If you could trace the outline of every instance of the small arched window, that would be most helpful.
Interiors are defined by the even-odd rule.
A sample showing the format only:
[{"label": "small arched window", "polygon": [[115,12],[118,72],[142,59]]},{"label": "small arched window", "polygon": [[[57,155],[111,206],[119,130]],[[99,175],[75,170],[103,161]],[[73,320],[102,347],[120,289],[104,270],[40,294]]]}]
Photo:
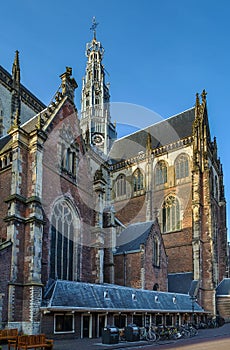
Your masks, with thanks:
[{"label": "small arched window", "polygon": [[165,200],[162,207],[162,231],[163,233],[175,231],[180,229],[180,209],[179,202],[177,198],[171,195],[165,199]]},{"label": "small arched window", "polygon": [[175,171],[176,179],[180,179],[185,178],[189,176],[189,160],[187,155],[183,154],[178,157],[175,162]]},{"label": "small arched window", "polygon": [[136,193],[144,189],[144,178],[142,173],[139,168],[135,170],[133,174],[133,189],[134,193]]},{"label": "small arched window", "polygon": [[76,172],[78,157],[78,151],[77,146],[74,148],[69,148],[71,147],[66,148],[65,144],[62,144],[61,149],[61,169],[68,173],[72,176],[74,177],[76,176]]},{"label": "small arched window", "polygon": [[156,237],[154,237],[153,240],[153,256],[152,261],[153,259],[153,265],[157,267],[161,266],[160,265],[160,246],[159,239]]},{"label": "small arched window", "polygon": [[161,161],[157,163],[155,170],[155,183],[156,185],[160,185],[166,183],[167,181],[167,167],[165,162],[163,161]]},{"label": "small arched window", "polygon": [[123,174],[121,174],[117,177],[116,182],[116,186],[115,190],[116,194],[117,197],[122,196],[126,194],[126,176]]}]

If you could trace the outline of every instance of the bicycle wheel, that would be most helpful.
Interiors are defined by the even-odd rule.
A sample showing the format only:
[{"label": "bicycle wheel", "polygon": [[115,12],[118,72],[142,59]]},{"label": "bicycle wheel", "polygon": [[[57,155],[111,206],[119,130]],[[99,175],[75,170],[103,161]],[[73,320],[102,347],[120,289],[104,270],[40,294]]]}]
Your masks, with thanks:
[{"label": "bicycle wheel", "polygon": [[149,331],[147,334],[147,340],[152,341],[156,341],[156,335],[154,331]]}]

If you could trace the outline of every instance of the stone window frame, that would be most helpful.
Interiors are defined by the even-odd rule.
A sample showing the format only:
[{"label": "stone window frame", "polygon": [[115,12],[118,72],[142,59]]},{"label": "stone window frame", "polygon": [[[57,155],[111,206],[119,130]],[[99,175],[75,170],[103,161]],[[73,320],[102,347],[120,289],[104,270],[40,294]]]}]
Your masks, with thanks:
[{"label": "stone window frame", "polygon": [[178,155],[174,163],[175,175],[175,179],[178,180],[185,179],[189,177],[189,156],[185,153],[180,153],[182,154]]},{"label": "stone window frame", "polygon": [[70,145],[65,142],[61,142],[61,171],[69,175],[73,178],[76,179],[78,165],[79,159],[79,149],[78,144],[72,144]]},{"label": "stone window frame", "polygon": [[132,175],[132,183],[133,195],[136,196],[144,194],[145,189],[144,176],[143,172],[141,171],[139,167],[135,169]]},{"label": "stone window frame", "polygon": [[152,262],[154,267],[160,267],[160,243],[159,238],[155,235],[153,236],[152,245],[152,254],[153,252],[152,258]]},{"label": "stone window frame", "polygon": [[77,272],[77,265],[78,247],[80,236],[80,218],[78,214],[74,209],[71,203],[66,198],[62,198],[55,203],[52,210],[50,221],[50,277],[54,279],[75,280]]},{"label": "stone window frame", "polygon": [[158,161],[155,167],[155,186],[159,186],[164,184],[167,183],[168,179],[168,169],[167,162],[165,160],[161,160],[159,161]]},{"label": "stone window frame", "polygon": [[126,175],[122,173],[120,174],[116,177],[115,184],[115,196],[117,197],[121,197],[126,196],[127,191],[126,180]]},{"label": "stone window frame", "polygon": [[181,206],[179,200],[175,195],[171,194],[169,194],[164,200],[162,204],[161,215],[161,219],[162,233],[165,233],[177,231],[181,230],[181,220],[180,216]]}]

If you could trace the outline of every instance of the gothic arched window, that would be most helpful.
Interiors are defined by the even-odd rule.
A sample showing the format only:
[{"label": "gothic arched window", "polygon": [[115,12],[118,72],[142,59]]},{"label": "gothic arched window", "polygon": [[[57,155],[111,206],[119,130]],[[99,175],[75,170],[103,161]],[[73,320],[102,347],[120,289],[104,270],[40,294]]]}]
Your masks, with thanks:
[{"label": "gothic arched window", "polygon": [[120,174],[117,178],[116,181],[116,185],[115,189],[116,195],[117,197],[122,196],[126,194],[126,176],[124,174]]},{"label": "gothic arched window", "polygon": [[175,164],[175,171],[176,179],[179,179],[184,178],[189,176],[189,160],[187,155],[183,154],[176,159]]},{"label": "gothic arched window", "polygon": [[73,280],[74,276],[74,269],[76,272],[76,242],[78,238],[79,232],[79,219],[72,209],[67,201],[63,200],[57,203],[54,207],[51,219],[51,239],[50,262],[50,277],[54,279]]},{"label": "gothic arched window", "polygon": [[134,193],[138,193],[136,192],[140,191],[144,189],[144,178],[142,173],[138,167],[134,172],[133,175],[133,189]]},{"label": "gothic arched window", "polygon": [[154,237],[153,240],[153,256],[152,261],[153,259],[153,265],[157,267],[159,267],[160,263],[160,246],[159,239],[156,237]]},{"label": "gothic arched window", "polygon": [[155,170],[155,184],[158,185],[163,184],[167,182],[167,166],[165,162],[163,161],[161,161],[157,163]]},{"label": "gothic arched window", "polygon": [[165,200],[162,207],[162,229],[163,233],[168,232],[175,231],[180,229],[180,209],[179,202],[177,198],[171,195],[165,199]]},{"label": "gothic arched window", "polygon": [[64,145],[66,144],[62,144],[61,157],[61,168],[70,174],[75,177],[76,175],[76,171],[78,158],[77,153],[78,153],[77,146],[72,148],[68,147],[68,148]]}]

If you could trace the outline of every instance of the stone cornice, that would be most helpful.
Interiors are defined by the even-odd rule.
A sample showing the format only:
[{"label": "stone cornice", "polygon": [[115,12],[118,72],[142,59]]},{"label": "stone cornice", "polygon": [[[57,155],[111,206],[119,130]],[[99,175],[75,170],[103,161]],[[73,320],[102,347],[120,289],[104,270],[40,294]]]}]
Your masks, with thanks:
[{"label": "stone cornice", "polygon": [[45,221],[42,219],[35,217],[37,216],[32,216],[28,218],[24,218],[20,216],[16,215],[9,215],[11,216],[7,216],[3,219],[5,222],[16,221],[26,224],[26,223],[37,222],[39,224],[43,224],[41,225],[45,224]]},{"label": "stone cornice", "polygon": [[[189,137],[182,139],[179,140],[170,144],[153,149],[151,153],[154,158],[154,156],[156,157],[175,150],[178,149],[182,148],[185,146],[192,144],[193,139],[191,135]],[[148,158],[145,152],[142,152],[137,155],[122,161],[115,163],[117,164],[110,165],[110,171],[115,171],[119,169],[128,167],[137,164],[141,161],[144,161]]]},{"label": "stone cornice", "polygon": [[8,247],[12,245],[12,241],[10,240],[6,240],[8,241],[5,241],[1,243],[0,244],[0,250],[6,249]]},{"label": "stone cornice", "polygon": [[8,203],[14,201],[18,201],[24,204],[28,204],[36,202],[36,203],[41,204],[41,201],[39,197],[37,196],[32,196],[28,198],[25,197],[18,194],[13,194],[11,195],[5,199],[5,203]]}]

